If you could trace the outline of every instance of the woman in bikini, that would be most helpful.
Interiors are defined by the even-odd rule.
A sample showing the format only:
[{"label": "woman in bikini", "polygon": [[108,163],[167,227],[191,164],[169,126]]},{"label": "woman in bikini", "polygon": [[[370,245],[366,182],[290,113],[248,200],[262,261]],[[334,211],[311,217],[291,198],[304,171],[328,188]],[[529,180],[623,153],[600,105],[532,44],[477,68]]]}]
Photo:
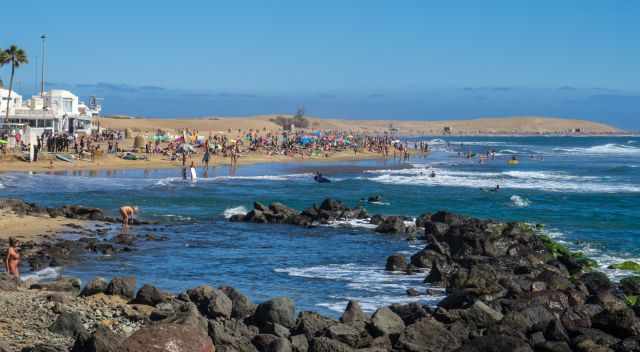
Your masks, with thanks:
[{"label": "woman in bikini", "polygon": [[19,271],[20,255],[18,252],[18,241],[11,237],[9,240],[9,246],[6,257],[5,262],[5,268],[8,273],[14,277],[19,278]]}]

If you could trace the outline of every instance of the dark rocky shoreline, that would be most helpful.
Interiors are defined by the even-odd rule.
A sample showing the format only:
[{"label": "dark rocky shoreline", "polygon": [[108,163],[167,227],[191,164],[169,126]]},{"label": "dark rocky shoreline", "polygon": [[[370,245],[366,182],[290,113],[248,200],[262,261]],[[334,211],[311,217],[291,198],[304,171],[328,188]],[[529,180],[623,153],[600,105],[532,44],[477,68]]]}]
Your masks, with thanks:
[{"label": "dark rocky shoreline", "polygon": [[[339,320],[308,311],[296,313],[295,303],[284,296],[257,304],[232,287],[200,286],[175,295],[164,292],[150,285],[145,285],[136,292],[136,278],[113,278],[110,282],[97,278],[81,289],[69,278],[33,286],[30,291],[60,291],[70,296],[74,303],[60,303],[49,330],[69,336],[73,344],[66,348],[45,344],[21,349],[25,351],[248,351],[272,352],[379,351],[584,351],[640,351],[640,307],[633,298],[640,294],[640,280],[633,278],[623,280],[620,284],[612,283],[605,274],[595,271],[595,263],[579,253],[573,253],[539,233],[537,227],[523,223],[504,223],[467,217],[447,212],[421,215],[411,226],[403,216],[369,216],[363,208],[351,209],[334,200],[325,200],[321,205],[299,212],[278,203],[267,206],[257,203],[251,213],[232,217],[232,221],[312,226],[338,220],[367,219],[376,225],[377,232],[417,237],[426,241],[426,247],[409,258],[391,253],[385,269],[412,275],[424,275],[426,283],[444,288],[448,296],[435,308],[418,303],[396,304],[379,309],[370,316],[364,313],[357,302],[351,301]],[[85,327],[73,308],[97,297],[121,297],[124,303],[118,307],[121,318],[137,322],[137,330],[123,333],[102,322]],[[18,289],[9,278],[0,275],[0,293]]]}]

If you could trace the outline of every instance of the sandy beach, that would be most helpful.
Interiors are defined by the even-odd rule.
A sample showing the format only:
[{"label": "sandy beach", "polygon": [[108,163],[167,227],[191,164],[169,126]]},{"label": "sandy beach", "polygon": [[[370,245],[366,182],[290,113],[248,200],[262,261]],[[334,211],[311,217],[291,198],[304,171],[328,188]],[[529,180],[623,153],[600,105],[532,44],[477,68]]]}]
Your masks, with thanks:
[{"label": "sandy beach", "polygon": [[2,230],[0,233],[0,240],[6,240],[11,236],[23,241],[38,241],[44,239],[44,236],[54,236],[58,234],[70,229],[70,226],[86,224],[86,221],[64,218],[52,218],[48,216],[42,216],[20,215],[8,210],[0,209],[0,227]]},{"label": "sandy beach", "polygon": [[[307,118],[311,126],[306,130],[332,131],[347,134],[381,135],[391,133],[401,136],[424,135],[442,136],[445,128],[453,135],[528,135],[572,133],[581,135],[592,134],[613,134],[623,132],[617,128],[588,121],[537,117],[515,117],[513,118],[490,118],[471,120],[429,121],[357,120],[347,120]],[[224,136],[230,139],[241,139],[248,132],[253,131],[261,135],[281,133],[282,128],[271,120],[276,117],[270,114],[245,118],[215,117],[192,119],[100,118],[97,123],[102,128],[113,130],[128,131],[129,136],[120,142],[120,147],[124,150],[131,150],[134,144],[134,137],[142,136],[146,141],[159,130],[178,136],[182,130],[196,130],[203,136]],[[55,154],[42,151],[37,162],[25,162],[19,158],[11,155],[5,155],[0,163],[0,172],[35,172],[80,170],[141,169],[180,168],[182,163],[177,160],[170,160],[165,156],[153,154],[147,155],[145,160],[125,160],[113,154],[97,156],[93,161],[86,158],[75,160],[71,163],[56,159]],[[270,154],[245,150],[239,155],[238,164],[243,165],[259,163],[286,162],[359,160],[381,158],[381,153],[362,150],[356,154],[348,150],[333,150],[314,156]],[[215,154],[210,161],[210,166],[227,165],[231,163],[230,159]],[[195,154],[189,162],[194,161],[197,167],[201,166],[201,155]],[[106,143],[101,142],[102,150],[106,149]]]},{"label": "sandy beach", "polygon": [[[84,160],[76,160],[72,163],[57,160],[54,154],[42,154],[39,161],[31,163],[16,159],[0,162],[0,172],[48,172],[98,170],[147,169],[154,169],[181,168],[181,162],[177,160],[169,160],[162,156],[151,155],[148,160],[125,160],[113,155],[106,155],[98,158],[94,161]],[[293,157],[278,155],[271,156],[260,153],[247,153],[239,158],[238,165],[279,162],[303,162],[307,161],[322,162],[375,159],[380,157],[378,153],[363,152],[356,155],[351,151],[331,153],[328,157],[322,156],[314,156],[309,158]],[[217,156],[210,160],[209,166],[212,167],[230,164],[229,158]],[[197,154],[193,159],[197,166],[202,166]]]}]

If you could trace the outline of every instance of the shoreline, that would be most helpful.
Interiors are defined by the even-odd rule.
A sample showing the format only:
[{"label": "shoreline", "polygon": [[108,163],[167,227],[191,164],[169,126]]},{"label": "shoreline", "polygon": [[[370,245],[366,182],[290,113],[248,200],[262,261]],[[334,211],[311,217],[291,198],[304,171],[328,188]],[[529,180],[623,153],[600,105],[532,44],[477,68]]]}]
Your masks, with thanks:
[{"label": "shoreline", "polygon": [[[54,155],[59,153],[53,153],[35,163],[31,163],[17,160],[0,162],[0,173],[23,172],[49,172],[72,171],[92,171],[142,169],[169,169],[174,168],[178,170],[182,168],[181,162],[177,160],[171,161],[153,155],[150,160],[126,160],[110,155],[96,161],[76,161],[70,163],[55,159]],[[268,156],[261,153],[252,153],[238,158],[238,166],[246,165],[278,163],[288,163],[325,162],[374,160],[385,159],[380,153],[366,152],[359,152],[356,157],[350,150],[341,152],[335,152],[327,157],[309,157],[305,158],[282,156]],[[209,168],[221,166],[232,166],[228,159],[216,156],[209,161]],[[196,170],[202,170],[202,166],[199,161],[201,154],[195,154]],[[54,160],[52,168],[49,164],[49,160]]]}]

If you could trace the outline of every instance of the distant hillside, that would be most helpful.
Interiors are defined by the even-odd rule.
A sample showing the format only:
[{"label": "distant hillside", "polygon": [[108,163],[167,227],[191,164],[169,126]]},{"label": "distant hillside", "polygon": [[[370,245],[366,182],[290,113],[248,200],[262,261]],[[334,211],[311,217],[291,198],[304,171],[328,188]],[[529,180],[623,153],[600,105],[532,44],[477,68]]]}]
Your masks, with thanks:
[{"label": "distant hillside", "polygon": [[[541,134],[564,133],[605,134],[621,133],[625,131],[608,125],[585,120],[539,117],[484,118],[469,120],[417,121],[395,120],[356,120],[312,118],[307,118],[310,122],[311,128],[324,130],[331,129],[361,131],[380,133],[394,129],[400,134],[407,135],[442,134],[445,130],[456,135],[463,134],[467,135],[480,134]],[[181,129],[188,128],[202,131],[235,132],[239,129],[244,130],[252,129],[276,131],[281,128],[272,121],[276,115],[262,115],[258,116],[238,118],[234,117],[215,117],[192,119],[154,119],[138,118],[134,119],[110,118],[101,118],[101,126],[111,128],[127,128],[150,131],[158,129]]]}]

